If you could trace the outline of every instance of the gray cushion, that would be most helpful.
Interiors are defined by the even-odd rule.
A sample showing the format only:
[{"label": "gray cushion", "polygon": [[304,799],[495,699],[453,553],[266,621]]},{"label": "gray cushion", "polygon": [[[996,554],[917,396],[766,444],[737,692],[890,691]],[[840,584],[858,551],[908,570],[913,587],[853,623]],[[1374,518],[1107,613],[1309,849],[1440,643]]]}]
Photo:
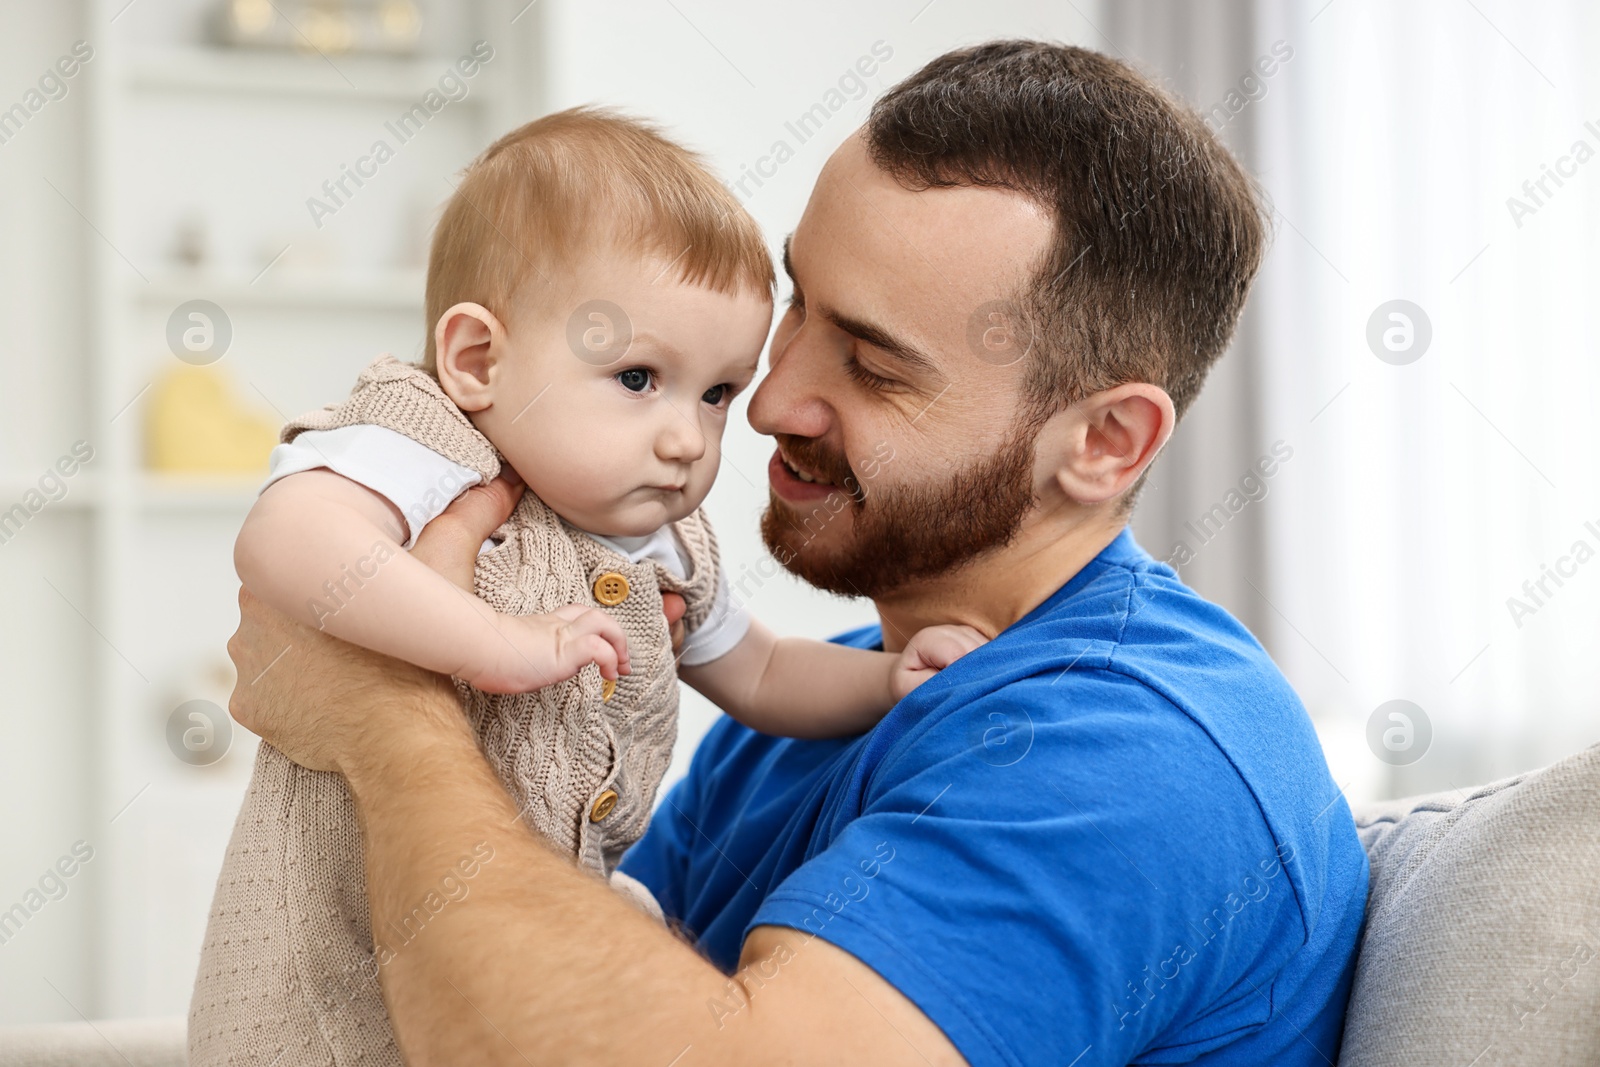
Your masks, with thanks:
[{"label": "gray cushion", "polygon": [[1469,794],[1451,793],[1363,806],[1354,814],[1373,869],[1367,916],[1345,1031],[1340,1067],[1479,1067],[1600,1065],[1600,745],[1544,769],[1477,789]]},{"label": "gray cushion", "polygon": [[181,1017],[169,1019],[120,1020],[58,1024],[0,1027],[0,1067],[184,1067],[186,1060],[185,1020]]}]

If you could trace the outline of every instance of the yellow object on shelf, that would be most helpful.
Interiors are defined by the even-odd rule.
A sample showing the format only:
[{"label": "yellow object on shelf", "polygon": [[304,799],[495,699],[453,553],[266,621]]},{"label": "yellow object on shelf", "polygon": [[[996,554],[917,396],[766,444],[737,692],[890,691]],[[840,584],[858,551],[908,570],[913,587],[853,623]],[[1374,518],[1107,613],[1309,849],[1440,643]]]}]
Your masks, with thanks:
[{"label": "yellow object on shelf", "polygon": [[169,370],[154,386],[146,420],[146,466],[154,471],[251,474],[266,473],[269,453],[278,440],[277,421],[249,410],[237,397],[221,371],[213,367],[181,366]]}]

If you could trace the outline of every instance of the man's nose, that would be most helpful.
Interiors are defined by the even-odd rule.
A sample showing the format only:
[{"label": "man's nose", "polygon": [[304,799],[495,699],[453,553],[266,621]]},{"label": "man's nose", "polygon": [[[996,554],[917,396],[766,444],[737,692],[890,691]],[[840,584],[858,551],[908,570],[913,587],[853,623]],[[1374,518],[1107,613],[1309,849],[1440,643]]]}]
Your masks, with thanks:
[{"label": "man's nose", "polygon": [[834,417],[825,378],[827,354],[811,339],[804,324],[780,351],[773,350],[769,372],[752,395],[748,410],[748,419],[753,429],[765,435],[785,434],[818,438],[825,436],[832,426]]}]

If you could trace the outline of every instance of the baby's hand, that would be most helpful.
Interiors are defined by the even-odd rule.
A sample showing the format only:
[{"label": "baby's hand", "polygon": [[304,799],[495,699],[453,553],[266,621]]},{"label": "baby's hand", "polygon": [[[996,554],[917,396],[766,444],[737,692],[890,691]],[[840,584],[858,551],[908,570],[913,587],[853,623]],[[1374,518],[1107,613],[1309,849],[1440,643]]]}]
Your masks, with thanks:
[{"label": "baby's hand", "polygon": [[574,677],[587,663],[595,662],[604,678],[612,680],[631,672],[626,637],[616,620],[601,610],[571,604],[548,614],[521,616],[498,615],[499,635],[485,637],[493,645],[485,649],[485,667],[457,675],[482,691],[494,693],[516,693],[533,691]]},{"label": "baby's hand", "polygon": [[940,625],[924,628],[913,635],[891,671],[891,688],[895,701],[900,700],[921,684],[965,654],[987,643],[988,639],[972,627],[964,625]]}]

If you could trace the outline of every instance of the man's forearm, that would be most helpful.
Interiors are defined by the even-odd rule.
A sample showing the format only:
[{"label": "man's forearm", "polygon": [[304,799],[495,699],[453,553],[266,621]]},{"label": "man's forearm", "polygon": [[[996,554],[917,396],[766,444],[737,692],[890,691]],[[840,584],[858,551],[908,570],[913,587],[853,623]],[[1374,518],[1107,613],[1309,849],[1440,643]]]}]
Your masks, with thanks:
[{"label": "man's forearm", "polygon": [[[347,769],[362,822],[373,927],[378,944],[381,981],[399,1043],[408,1064],[670,1063],[687,1046],[698,1043],[704,1053],[711,1033],[733,1063],[739,1027],[715,1028],[704,1004],[727,994],[727,979],[666,930],[534,837],[518,820],[514,806],[480,753],[448,694],[441,690],[420,697],[419,730],[372,747],[363,766]],[[441,878],[456,877],[463,857],[487,855],[484,843],[494,851],[469,880],[467,894],[439,909],[413,939],[398,947],[385,943],[385,931],[406,929],[403,922],[430,898],[440,899]]]}]

